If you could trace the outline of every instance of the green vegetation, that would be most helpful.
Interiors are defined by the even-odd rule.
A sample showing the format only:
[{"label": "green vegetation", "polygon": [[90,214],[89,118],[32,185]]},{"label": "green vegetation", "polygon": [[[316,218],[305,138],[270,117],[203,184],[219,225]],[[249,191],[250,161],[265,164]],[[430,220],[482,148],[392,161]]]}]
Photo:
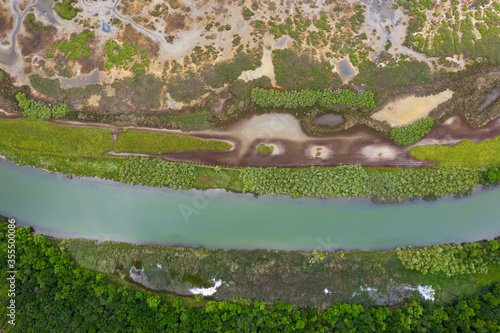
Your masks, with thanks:
[{"label": "green vegetation", "polygon": [[137,184],[158,187],[169,187],[175,189],[188,189],[193,187],[195,176],[196,167],[193,165],[185,163],[177,163],[165,162],[159,159],[152,159],[133,157],[128,159],[124,165],[120,170],[120,179],[121,181],[135,185]]},{"label": "green vegetation", "polygon": [[186,130],[201,130],[210,127],[210,122],[212,118],[212,114],[209,111],[203,110],[187,114],[175,115],[177,116],[171,115],[168,116],[168,120],[173,122],[179,125],[181,129]]},{"label": "green vegetation", "polygon": [[425,247],[415,248],[411,247],[400,249],[402,248],[396,248],[396,255],[405,268],[419,271],[426,275],[428,273],[433,274],[440,272],[445,273],[447,277],[462,274],[487,273],[488,269],[488,265],[492,264],[496,265],[500,264],[500,258],[499,243],[495,240],[491,240],[482,244],[478,243],[472,243],[460,245],[434,245],[431,247]]},{"label": "green vegetation", "polygon": [[52,107],[52,118],[56,119],[60,119],[65,117],[70,111],[70,110],[69,106],[65,103],[58,103]]},{"label": "green vegetation", "polygon": [[326,88],[332,85],[337,85],[341,84],[341,80],[338,74],[332,72],[333,67],[328,61],[319,62],[304,54],[298,54],[290,49],[273,50],[273,63],[276,76],[276,81],[278,85],[283,87],[288,90],[297,90],[310,89],[314,90]]},{"label": "green vegetation", "polygon": [[214,88],[220,88],[226,83],[231,83],[237,80],[243,71],[251,70],[256,68],[261,65],[260,59],[260,55],[255,55],[243,53],[240,53],[235,56],[233,60],[222,62],[212,66],[206,66],[203,71],[203,75],[205,82]]},{"label": "green vegetation", "polygon": [[126,131],[122,131],[114,147],[114,151],[118,153],[121,152],[147,153],[152,154],[161,154],[169,152],[194,151],[224,151],[229,149],[233,146],[226,142],[214,140],[204,140],[192,137],[160,134],[146,132]]},{"label": "green vegetation", "polygon": [[245,7],[242,13],[243,16],[245,20],[249,20],[251,17],[255,15],[256,14],[249,9],[250,8]]},{"label": "green vegetation", "polygon": [[19,106],[22,110],[23,116],[31,120],[49,120],[51,117],[57,119],[63,118],[67,115],[70,110],[68,105],[64,103],[59,103],[51,107],[46,105],[43,101],[37,101],[27,98],[25,93],[20,92],[16,94],[16,99],[19,104]]},{"label": "green vegetation", "polygon": [[499,181],[500,181],[500,167],[496,168],[492,168],[484,172],[483,173],[483,179],[480,181],[484,184],[488,183],[493,184]]},{"label": "green vegetation", "polygon": [[[277,300],[271,307],[260,301],[237,299],[231,301],[194,303],[190,306],[177,298],[132,288],[119,279],[77,266],[65,249],[63,242],[52,241],[43,236],[31,234],[29,228],[17,229],[3,221],[0,225],[0,272],[2,290],[8,290],[8,260],[7,251],[9,234],[16,234],[16,263],[17,277],[26,277],[16,284],[16,325],[9,325],[6,310],[2,313],[0,325],[7,332],[40,332],[47,331],[68,332],[79,331],[94,332],[131,331],[154,332],[160,331],[199,332],[242,331],[295,331],[312,332],[321,331],[350,332],[409,332],[416,331],[449,332],[478,330],[493,331],[500,329],[500,285],[494,285],[484,292],[483,296],[459,301],[452,306],[441,307],[430,302],[411,301],[392,311],[387,307],[373,307],[367,311],[362,305],[338,303],[321,312],[314,308],[296,308]],[[6,309],[7,293],[2,293],[0,298]]]},{"label": "green vegetation", "polygon": [[409,146],[423,138],[427,134],[429,133],[434,125],[434,119],[431,117],[428,117],[418,120],[411,124],[404,126],[391,129],[390,133],[390,137],[397,145],[404,146]]},{"label": "green vegetation", "polygon": [[88,58],[90,54],[90,50],[88,45],[88,41],[95,38],[94,34],[90,30],[86,30],[78,35],[72,38],[68,41],[62,41],[58,44],[56,46],[61,52],[65,54],[68,60],[75,60],[81,58]]},{"label": "green vegetation", "polygon": [[48,31],[52,30],[53,27],[49,25],[50,26],[44,26],[41,22],[37,21],[35,15],[32,13],[28,13],[26,16],[26,29],[30,32],[34,32],[38,30],[42,30]]},{"label": "green vegetation", "polygon": [[16,152],[25,153],[32,152],[60,154],[73,156],[77,155],[96,156],[101,155],[113,149],[113,142],[110,130],[104,129],[77,127],[70,127],[57,125],[45,122],[36,122],[25,119],[0,119],[0,147],[7,150]]},{"label": "green vegetation", "polygon": [[121,80],[117,80],[112,83],[111,86],[115,91],[116,98],[121,101],[126,100],[131,102],[133,110],[141,110],[158,109],[161,105],[161,95],[164,83],[161,79],[152,74],[140,74],[142,75],[137,75],[132,79],[128,78],[124,78]]},{"label": "green vegetation", "polygon": [[188,71],[188,72],[170,77],[167,83],[166,82],[168,92],[174,100],[189,103],[194,100],[198,98],[207,92],[204,80],[200,73],[196,73],[192,71]]},{"label": "green vegetation", "polygon": [[36,101],[26,98],[26,94],[20,92],[16,95],[16,99],[19,103],[19,106],[22,110],[23,116],[31,120],[49,120],[51,117],[51,108],[42,101]]},{"label": "green vegetation", "polygon": [[263,155],[271,154],[274,150],[274,146],[270,146],[263,144],[259,144],[257,148],[257,153]]},{"label": "green vegetation", "polygon": [[72,5],[75,0],[62,0],[62,2],[54,4],[54,9],[59,16],[64,19],[69,20],[73,19],[77,14],[78,10]]},{"label": "green vegetation", "polygon": [[320,107],[330,108],[341,107],[348,108],[352,107],[361,108],[375,108],[376,104],[374,98],[374,94],[370,91],[359,93],[344,89],[332,90],[327,88],[315,91],[310,90],[294,91],[282,91],[271,89],[254,88],[251,93],[251,100],[260,107],[266,108],[270,107],[277,108],[287,108],[292,109],[304,107],[311,107],[318,103]]},{"label": "green vegetation", "polygon": [[[149,65],[150,59],[149,61],[148,52],[144,49],[138,50],[138,43],[136,42],[132,44],[126,40],[121,48],[115,41],[107,41],[106,52],[108,59],[105,64],[105,66],[109,71],[114,66],[133,72],[135,76],[144,74]],[[139,59],[135,61],[134,59],[138,54],[140,55]]]},{"label": "green vegetation", "polygon": [[34,89],[40,93],[44,94],[44,95],[57,101],[61,101],[65,100],[68,95],[66,91],[60,87],[61,83],[59,79],[55,78],[54,79],[46,78],[41,77],[39,74],[33,74],[29,77],[31,85]]},{"label": "green vegetation", "polygon": [[432,160],[439,166],[463,166],[471,168],[486,169],[500,166],[500,137],[485,140],[475,143],[469,140],[462,140],[459,144],[452,146],[444,146],[436,145],[412,147],[409,151],[410,155],[419,160]]},{"label": "green vegetation", "polygon": [[[316,167],[295,169],[281,168],[260,168],[246,167],[238,170],[239,176],[239,186],[233,190],[253,193],[257,195],[287,195],[295,198],[300,197],[315,197],[320,198],[343,197],[360,197],[371,198],[378,202],[402,202],[420,197],[433,198],[451,194],[460,195],[468,194],[474,187],[478,186],[482,172],[473,170],[457,168],[423,169],[400,169],[387,171],[366,169],[359,166],[347,165],[330,168],[322,168]],[[144,159],[139,163],[137,158],[127,160],[123,167],[120,179],[121,182],[161,187],[169,186],[169,182],[162,184],[161,179],[168,177],[163,173],[156,175],[154,169],[165,162],[168,166],[173,163],[152,159]],[[213,182],[220,178],[223,183],[234,177],[235,170],[227,170],[223,168],[217,171],[209,167],[195,167],[196,172],[181,176],[186,184],[193,184],[198,183],[197,175],[204,173],[207,178],[205,170],[210,169],[215,175],[210,185],[217,188],[226,186],[226,183],[218,184]],[[141,166],[148,166],[147,171]]]},{"label": "green vegetation", "polygon": [[358,85],[362,84],[366,84],[367,89],[373,91],[376,95],[380,105],[385,100],[385,96],[392,95],[405,91],[413,84],[417,84],[421,85],[430,83],[433,79],[429,66],[425,62],[402,60],[397,62],[391,61],[384,67],[379,67],[373,62],[366,60],[359,64],[359,72],[354,79],[354,83]]}]

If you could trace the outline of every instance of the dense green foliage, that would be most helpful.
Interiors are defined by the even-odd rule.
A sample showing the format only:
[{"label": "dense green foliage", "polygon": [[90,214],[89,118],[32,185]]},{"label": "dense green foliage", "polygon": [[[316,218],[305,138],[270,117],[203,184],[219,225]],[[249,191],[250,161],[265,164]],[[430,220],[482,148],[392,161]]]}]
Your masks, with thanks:
[{"label": "dense green foliage", "polygon": [[108,151],[112,150],[113,143],[110,130],[106,129],[61,126],[45,122],[35,122],[24,119],[0,119],[0,146],[5,146],[5,149],[32,152],[55,153],[69,155],[101,155]]},{"label": "dense green foliage", "polygon": [[487,184],[485,183],[490,183],[492,184],[497,182],[500,181],[500,167],[496,168],[492,168],[484,172],[483,175],[482,183]]},{"label": "dense green foliage", "polygon": [[[425,169],[400,169],[396,171],[372,171],[359,166],[348,165],[330,168],[323,168],[315,167],[296,169],[280,168],[259,168],[247,167],[239,170],[239,177],[241,184],[239,191],[253,193],[257,195],[269,194],[274,195],[287,195],[295,198],[304,196],[321,198],[340,197],[361,197],[372,198],[377,201],[400,202],[420,197],[437,197],[454,194],[459,195],[467,194],[478,185],[481,175],[479,171],[457,168]],[[179,175],[172,166],[173,175],[164,174],[173,163],[157,160],[144,159],[141,163],[135,159],[123,165],[123,175],[120,180],[127,183],[134,183],[153,186],[169,186],[170,179]],[[182,181],[187,184],[195,184],[197,175],[209,167],[196,167],[196,172],[180,175]],[[167,166],[160,172],[156,172],[155,167],[163,164]],[[222,176],[226,171],[222,169],[218,171]],[[161,179],[168,179],[164,184]]]},{"label": "dense green foliage", "polygon": [[251,93],[251,100],[259,106],[265,108],[271,107],[276,108],[286,108],[293,109],[303,107],[311,107],[317,104],[326,108],[344,107],[369,108],[375,108],[376,104],[374,98],[374,94],[370,91],[359,93],[344,89],[332,90],[327,88],[315,91],[311,90],[293,91],[282,91],[271,89],[254,88]]},{"label": "dense green foliage", "polygon": [[224,151],[229,149],[233,146],[225,141],[211,140],[204,140],[197,138],[186,136],[169,135],[145,132],[127,131],[122,131],[119,136],[117,141],[114,147],[114,151],[118,153],[121,152],[147,153],[152,154],[161,154],[169,152],[194,151]]},{"label": "dense green foliage", "polygon": [[65,103],[56,103],[52,108],[52,117],[55,119],[60,119],[65,117],[70,111],[70,110],[69,106]]},{"label": "dense green foliage", "polygon": [[160,159],[155,159],[132,157],[127,160],[120,171],[120,180],[127,183],[159,187],[169,187],[175,189],[189,189],[193,187],[195,176],[195,166],[185,163],[176,163],[166,162]]},{"label": "dense green foliage", "polygon": [[78,10],[71,4],[76,0],[62,0],[62,2],[61,3],[57,3],[54,5],[54,9],[59,16],[64,19],[69,20],[73,19],[77,14]]},{"label": "dense green foliage", "polygon": [[338,74],[332,72],[333,67],[328,61],[319,62],[305,54],[298,54],[291,49],[273,50],[273,63],[276,76],[276,81],[278,85],[283,87],[287,90],[296,90],[311,89],[313,90],[322,89],[333,85],[337,86],[342,82]]},{"label": "dense green foliage", "polygon": [[16,96],[16,100],[17,100],[22,110],[23,116],[28,119],[33,120],[49,120],[52,116],[52,118],[59,119],[65,117],[70,110],[68,105],[64,103],[60,103],[56,104],[51,107],[47,105],[42,101],[37,101],[27,98],[25,93],[18,92]]},{"label": "dense green foliage", "polygon": [[37,101],[27,98],[25,93],[20,92],[16,95],[16,99],[19,104],[19,106],[22,110],[23,116],[31,120],[49,120],[51,117],[51,108],[42,101]]},{"label": "dense green foliage", "polygon": [[56,46],[60,51],[65,54],[68,60],[75,60],[81,58],[88,58],[90,54],[89,46],[87,45],[89,40],[94,40],[94,34],[90,30],[86,30],[78,35],[72,38],[68,41],[62,41]]},{"label": "dense green foliage", "polygon": [[262,155],[266,155],[272,153],[274,151],[274,147],[273,146],[269,146],[264,144],[259,144],[257,148],[257,153]]},{"label": "dense green foliage", "polygon": [[453,146],[446,146],[436,145],[412,147],[409,151],[410,155],[419,160],[432,160],[439,166],[464,166],[472,168],[486,169],[500,166],[500,137],[484,140],[476,143],[469,140],[464,140]]},{"label": "dense green foliage", "polygon": [[[444,308],[429,302],[411,302],[392,312],[388,307],[377,307],[367,310],[360,305],[339,303],[326,309],[321,315],[316,308],[298,309],[279,301],[268,307],[264,302],[238,299],[233,301],[209,302],[200,307],[187,307],[178,299],[169,302],[166,296],[135,290],[112,281],[104,274],[77,267],[64,248],[53,246],[47,237],[31,234],[29,228],[16,229],[16,326],[9,324],[6,311],[8,299],[5,292],[1,294],[2,309],[0,325],[7,332],[100,332],[233,332],[276,332],[280,331],[323,332],[409,332],[414,331],[449,332],[478,330],[487,331],[498,331],[500,314],[500,286],[495,286],[482,297],[459,301],[456,305]],[[0,259],[2,290],[8,290],[7,240],[8,228],[6,223],[0,223]]]},{"label": "dense green foliage", "polygon": [[[121,48],[115,41],[107,41],[106,52],[108,59],[105,64],[105,66],[109,71],[113,66],[133,72],[135,76],[144,74],[149,66],[150,61],[148,56],[148,52],[144,49],[138,49],[138,42],[131,43],[125,40]],[[139,54],[140,55],[138,60],[133,59]]]},{"label": "dense green foliage", "polygon": [[413,269],[421,272],[425,274],[429,273],[433,274],[439,272],[445,273],[447,277],[459,274],[486,273],[490,264],[499,264],[500,260],[499,243],[495,240],[491,240],[483,244],[477,243],[471,243],[460,245],[453,244],[451,245],[434,245],[430,247],[413,248],[413,247],[395,249],[398,258],[407,269]]},{"label": "dense green foliage", "polygon": [[434,119],[431,117],[427,117],[416,121],[411,124],[404,126],[391,129],[390,133],[390,137],[397,145],[404,146],[409,146],[423,138],[427,134],[429,133],[434,125]]}]

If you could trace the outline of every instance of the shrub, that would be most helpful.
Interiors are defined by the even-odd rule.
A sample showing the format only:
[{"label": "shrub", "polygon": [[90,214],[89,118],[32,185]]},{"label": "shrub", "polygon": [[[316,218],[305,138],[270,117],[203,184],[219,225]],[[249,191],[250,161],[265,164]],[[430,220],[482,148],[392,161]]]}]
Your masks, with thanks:
[{"label": "shrub", "polygon": [[64,19],[69,20],[73,19],[77,14],[78,10],[74,7],[73,8],[72,3],[76,0],[63,0],[62,3],[58,3],[54,5],[54,9],[59,16]]},{"label": "shrub", "polygon": [[418,120],[411,124],[406,126],[398,127],[391,129],[390,133],[390,137],[397,145],[404,146],[409,146],[423,138],[427,134],[430,132],[434,124],[434,118],[430,117],[423,118],[425,119]]},{"label": "shrub", "polygon": [[58,103],[52,107],[52,117],[56,119],[60,119],[65,117],[69,112],[70,110],[69,106],[65,103]]},{"label": "shrub", "polygon": [[273,146],[269,146],[264,144],[259,144],[257,148],[257,150],[258,154],[265,155],[270,154],[274,151],[274,147]]},{"label": "shrub", "polygon": [[93,33],[89,30],[85,30],[85,31],[78,35],[68,41],[62,41],[57,45],[57,49],[58,49],[65,54],[68,60],[75,60],[81,58],[88,58],[90,54],[89,46],[87,45],[89,40],[93,40],[95,38]]},{"label": "shrub", "polygon": [[289,108],[293,109],[303,107],[311,107],[318,103],[321,107],[332,108],[340,106],[344,107],[371,108],[375,108],[376,104],[374,98],[374,94],[371,92],[356,93],[349,90],[339,89],[334,91],[330,89],[293,91],[280,91],[272,89],[268,90],[260,88],[254,88],[251,93],[251,100],[259,106],[265,108],[269,107],[278,108]]},{"label": "shrub", "polygon": [[60,87],[61,83],[59,79],[55,78],[56,79],[44,78],[37,74],[32,74],[29,78],[32,86],[35,90],[44,95],[57,101],[62,101],[66,98],[67,94],[65,90]]},{"label": "shrub", "polygon": [[23,116],[28,119],[33,120],[46,120],[50,119],[51,115],[51,108],[42,101],[36,101],[26,98],[26,95],[23,93],[19,93],[16,95],[16,99],[19,103],[20,108],[21,106]]}]

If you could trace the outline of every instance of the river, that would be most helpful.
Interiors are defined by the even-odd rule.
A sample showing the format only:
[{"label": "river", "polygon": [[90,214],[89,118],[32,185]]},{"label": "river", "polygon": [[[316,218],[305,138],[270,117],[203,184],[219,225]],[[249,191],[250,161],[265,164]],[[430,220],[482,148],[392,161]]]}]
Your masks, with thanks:
[{"label": "river", "polygon": [[403,205],[377,205],[362,199],[293,199],[281,197],[265,197],[255,198],[250,195],[227,193],[223,191],[210,191],[208,196],[201,191],[179,191],[126,185],[115,182],[89,178],[68,179],[63,175],[50,173],[26,166],[18,166],[0,159],[0,214],[18,219],[18,225],[28,225],[34,227],[38,233],[60,237],[82,237],[91,239],[123,241],[137,243],[201,245],[211,248],[315,249],[328,250],[333,248],[354,249],[379,249],[399,246],[480,240],[500,235],[500,220],[499,215],[500,189],[483,191],[464,199],[444,199],[430,203],[422,201]]}]

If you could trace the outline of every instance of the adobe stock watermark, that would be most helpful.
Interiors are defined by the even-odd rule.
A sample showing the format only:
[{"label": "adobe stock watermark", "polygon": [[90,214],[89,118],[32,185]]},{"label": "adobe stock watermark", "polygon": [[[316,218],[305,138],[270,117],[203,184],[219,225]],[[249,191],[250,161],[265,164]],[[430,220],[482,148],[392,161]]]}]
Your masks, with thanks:
[{"label": "adobe stock watermark", "polygon": [[216,198],[220,195],[218,190],[214,191],[209,190],[207,191],[197,191],[195,195],[194,195],[190,204],[182,203],[178,205],[179,212],[180,212],[183,219],[184,223],[188,225],[192,222],[191,220],[193,216],[198,216],[201,212],[203,210],[208,207],[212,199]]},{"label": "adobe stock watermark", "polygon": [[321,237],[317,237],[316,239],[317,243],[318,241],[319,247],[316,248],[317,251],[327,251],[336,249],[340,248],[340,243],[339,243],[332,241],[332,239],[331,235],[328,235],[325,239]]},{"label": "adobe stock watermark", "polygon": [[7,250],[7,265],[9,270],[7,272],[8,295],[9,301],[7,307],[6,315],[9,318],[8,323],[15,326],[16,314],[16,306],[15,302],[16,290],[16,275],[17,271],[15,271],[16,265],[16,238],[15,231],[16,223],[15,219],[8,219],[7,243],[8,241]]}]

